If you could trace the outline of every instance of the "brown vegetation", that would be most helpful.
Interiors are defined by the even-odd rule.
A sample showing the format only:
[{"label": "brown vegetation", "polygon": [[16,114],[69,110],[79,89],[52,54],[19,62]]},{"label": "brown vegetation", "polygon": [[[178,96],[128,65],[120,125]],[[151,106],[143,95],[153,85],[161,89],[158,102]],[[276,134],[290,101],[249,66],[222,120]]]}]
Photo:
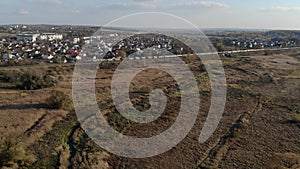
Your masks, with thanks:
[{"label": "brown vegetation", "polygon": [[[32,66],[33,69],[40,70],[38,74],[52,76],[61,80],[53,86],[34,90],[22,90],[14,86],[20,76],[12,76],[8,73],[16,74],[25,72],[28,67],[10,68],[0,68],[0,135],[7,135],[1,140],[0,154],[1,158],[0,167],[26,168],[281,168],[299,168],[299,156],[300,152],[299,143],[300,134],[299,129],[299,78],[299,59],[282,54],[278,55],[257,56],[236,56],[229,58],[221,58],[224,64],[228,86],[227,101],[224,114],[218,128],[212,137],[203,144],[198,144],[198,138],[210,106],[210,87],[209,78],[201,62],[188,62],[198,82],[201,96],[201,108],[195,126],[183,141],[166,153],[154,157],[143,159],[133,159],[116,156],[107,152],[93,142],[80,127],[73,109],[70,91],[73,65],[58,66],[48,65]],[[110,84],[114,69],[118,66],[118,62],[107,62],[102,64],[97,74],[96,87],[97,100],[102,112],[113,127],[124,134],[139,137],[148,137],[164,131],[174,123],[178,114],[180,98],[180,93],[174,80],[167,73],[156,70],[146,70],[135,77],[130,86],[130,98],[135,107],[140,110],[147,110],[149,106],[149,91],[159,87],[165,92],[169,100],[165,111],[160,118],[150,124],[140,124],[134,123],[124,118],[117,112],[111,99]],[[7,74],[11,79],[5,80],[1,74]],[[186,60],[192,60],[191,55]]]},{"label": "brown vegetation", "polygon": [[71,92],[63,89],[54,89],[56,90],[52,90],[49,97],[47,98],[47,102],[50,108],[58,109],[69,110],[73,110],[73,104],[71,96]]}]

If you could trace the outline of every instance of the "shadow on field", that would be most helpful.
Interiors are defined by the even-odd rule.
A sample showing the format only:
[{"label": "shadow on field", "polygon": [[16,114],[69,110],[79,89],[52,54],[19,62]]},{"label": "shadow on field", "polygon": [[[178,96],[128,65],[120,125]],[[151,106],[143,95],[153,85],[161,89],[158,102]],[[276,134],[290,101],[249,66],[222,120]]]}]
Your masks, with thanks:
[{"label": "shadow on field", "polygon": [[0,109],[3,110],[7,110],[20,109],[18,110],[30,109],[37,108],[35,109],[45,108],[49,108],[49,105],[42,103],[38,103],[40,104],[25,104],[9,105],[4,105],[0,106]]}]

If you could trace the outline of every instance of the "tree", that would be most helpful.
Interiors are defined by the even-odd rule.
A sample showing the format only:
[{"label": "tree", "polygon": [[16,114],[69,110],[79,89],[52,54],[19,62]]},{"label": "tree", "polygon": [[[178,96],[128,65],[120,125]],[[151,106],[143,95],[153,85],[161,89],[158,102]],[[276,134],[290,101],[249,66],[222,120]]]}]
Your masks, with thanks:
[{"label": "tree", "polygon": [[71,110],[75,109],[73,107],[73,103],[69,92],[63,89],[54,89],[56,90],[52,90],[51,93],[50,97],[47,100],[47,102],[50,107],[51,108],[56,109]]},{"label": "tree", "polygon": [[225,50],[225,46],[223,42],[224,41],[220,39],[219,38],[215,44],[215,49],[216,47],[217,51],[224,51]]},{"label": "tree", "polygon": [[29,71],[27,72],[26,72],[20,76],[20,81],[19,88],[27,90],[32,90],[44,88],[50,87],[55,85],[57,82],[55,78],[49,75],[45,75],[41,73],[37,73],[36,71]]},{"label": "tree", "polygon": [[118,50],[117,55],[123,59],[125,59],[127,56],[126,52],[123,50]]}]

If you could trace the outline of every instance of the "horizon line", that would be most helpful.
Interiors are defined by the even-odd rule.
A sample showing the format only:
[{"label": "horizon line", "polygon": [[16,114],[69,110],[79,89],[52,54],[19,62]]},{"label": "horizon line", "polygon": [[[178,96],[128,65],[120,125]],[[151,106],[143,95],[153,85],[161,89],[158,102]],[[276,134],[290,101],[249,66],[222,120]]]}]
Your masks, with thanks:
[{"label": "horizon line", "polygon": [[[224,26],[226,27],[197,27],[198,29],[203,30],[250,30],[269,31],[300,31],[300,28],[266,28],[248,27],[228,27]],[[30,26],[42,26],[40,25],[47,26],[75,26],[94,27],[105,27],[104,25],[88,24],[62,24],[44,23],[34,23],[30,24],[26,23],[9,23],[7,24],[0,24],[0,26],[11,26],[15,25]],[[116,28],[143,29],[150,29],[146,27],[129,27],[124,26],[124,27],[117,26],[113,27],[111,26],[106,28]],[[171,29],[184,30],[189,30],[186,28],[179,28],[181,27],[173,28],[160,27],[162,28],[157,27],[159,28],[151,28],[151,29]]]}]

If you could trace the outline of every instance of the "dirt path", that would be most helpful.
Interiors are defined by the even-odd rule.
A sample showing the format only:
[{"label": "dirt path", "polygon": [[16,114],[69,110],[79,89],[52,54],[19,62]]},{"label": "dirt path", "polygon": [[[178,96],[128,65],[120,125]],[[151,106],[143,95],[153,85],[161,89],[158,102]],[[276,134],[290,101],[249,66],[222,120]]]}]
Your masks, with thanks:
[{"label": "dirt path", "polygon": [[222,160],[223,156],[225,156],[230,146],[234,144],[242,134],[241,131],[242,128],[247,126],[251,117],[252,116],[260,111],[261,111],[262,105],[261,103],[257,103],[257,104],[253,110],[249,112],[245,112],[243,113],[237,118],[229,129],[212,148],[208,150],[208,154],[207,152],[204,157],[199,161],[197,169],[198,168],[218,168],[220,160]]},{"label": "dirt path", "polygon": [[61,120],[66,116],[68,112],[64,111],[61,111],[56,110],[52,111],[46,111],[38,120],[34,122],[32,126],[30,127],[24,132],[23,137],[26,138],[22,143],[26,148],[38,140],[45,134],[50,131],[51,131],[53,124],[57,121]]}]

